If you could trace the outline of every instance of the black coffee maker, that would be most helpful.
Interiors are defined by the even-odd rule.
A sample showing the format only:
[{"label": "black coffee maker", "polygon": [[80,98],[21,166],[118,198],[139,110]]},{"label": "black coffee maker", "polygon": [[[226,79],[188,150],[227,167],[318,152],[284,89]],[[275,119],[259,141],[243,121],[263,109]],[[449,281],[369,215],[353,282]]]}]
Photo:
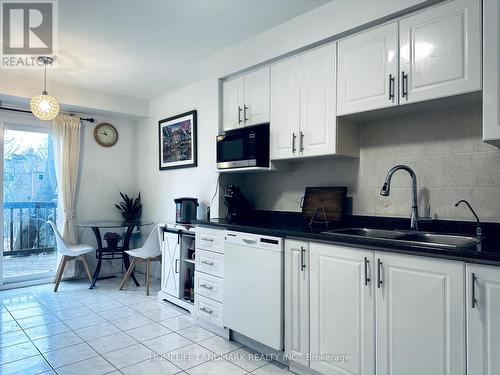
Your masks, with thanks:
[{"label": "black coffee maker", "polygon": [[228,211],[226,218],[232,222],[242,221],[245,217],[250,212],[251,208],[247,200],[237,185],[227,185],[225,189],[224,198]]}]

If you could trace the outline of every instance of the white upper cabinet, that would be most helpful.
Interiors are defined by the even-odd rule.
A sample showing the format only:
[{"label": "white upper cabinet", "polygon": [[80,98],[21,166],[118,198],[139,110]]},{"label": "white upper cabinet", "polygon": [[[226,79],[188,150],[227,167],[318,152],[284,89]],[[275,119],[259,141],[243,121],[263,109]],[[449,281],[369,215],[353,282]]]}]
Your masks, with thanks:
[{"label": "white upper cabinet", "polygon": [[330,44],[301,55],[300,60],[301,69],[300,74],[301,79],[300,90],[300,119],[299,144],[299,154],[304,157],[334,154],[336,142],[336,81],[335,77],[336,67],[335,62],[336,44]]},{"label": "white upper cabinet", "polygon": [[500,268],[480,265],[467,264],[466,280],[467,292],[467,335],[468,339],[467,352],[467,375],[493,375],[500,374]]},{"label": "white upper cabinet", "polygon": [[[323,374],[340,375],[350,374],[355,375],[371,375],[375,373],[375,300],[373,270],[374,252],[326,244],[310,243],[311,256],[310,277],[311,281],[310,338],[311,354],[313,359],[310,363],[310,368]],[[345,354],[350,358],[336,359],[328,356]],[[407,374],[403,372],[392,372],[396,374]]]},{"label": "white upper cabinet", "polygon": [[271,96],[270,149],[271,159],[288,159],[298,155],[298,143],[300,116],[300,61],[299,57],[295,57],[276,63],[271,66]]},{"label": "white upper cabinet", "polygon": [[483,3],[483,43],[484,47],[483,52],[483,133],[483,140],[490,143],[500,146],[500,0],[490,0]]},{"label": "white upper cabinet", "polygon": [[244,95],[244,77],[241,77],[223,82],[223,130],[231,130],[243,126],[243,117]]},{"label": "white upper cabinet", "polygon": [[393,374],[416,375],[465,375],[465,328],[464,263],[451,261],[404,255],[396,255],[376,252],[377,286],[377,375]]},{"label": "white upper cabinet", "polygon": [[300,363],[309,368],[309,279],[310,275],[309,250],[309,242],[290,240],[285,240],[285,353],[296,362]]},{"label": "white upper cabinet", "polygon": [[255,125],[262,123],[269,122],[270,90],[270,70],[268,66],[266,68],[250,73],[245,76],[244,102],[243,113],[245,126]]},{"label": "white upper cabinet", "polygon": [[399,70],[398,65],[398,22],[395,21],[346,38],[338,42],[338,92],[337,109],[338,115],[343,115],[398,105]]},{"label": "white upper cabinet", "polygon": [[[273,64],[271,68],[271,160],[290,159],[298,157],[325,156],[340,153],[338,146],[336,110],[336,43],[332,43],[304,53],[292,58]],[[346,154],[352,150],[346,150]]]},{"label": "white upper cabinet", "polygon": [[269,122],[269,90],[270,80],[269,73],[269,66],[240,77],[223,82],[223,129],[224,131],[246,126]]},{"label": "white upper cabinet", "polygon": [[481,0],[455,0],[446,2],[442,5],[437,5],[400,19],[400,68],[401,72],[400,103],[404,104],[476,91],[481,89]]}]

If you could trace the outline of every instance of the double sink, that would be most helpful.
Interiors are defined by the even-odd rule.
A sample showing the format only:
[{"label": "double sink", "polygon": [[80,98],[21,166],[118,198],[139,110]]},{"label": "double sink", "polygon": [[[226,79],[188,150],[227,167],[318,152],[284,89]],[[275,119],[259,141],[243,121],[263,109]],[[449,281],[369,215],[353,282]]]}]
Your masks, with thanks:
[{"label": "double sink", "polygon": [[389,230],[362,228],[349,228],[347,229],[341,229],[322,232],[324,234],[329,234],[338,236],[342,236],[373,239],[396,245],[400,244],[423,247],[427,247],[444,250],[462,250],[476,248],[481,242],[478,238],[466,236],[441,234],[427,232],[411,231]]}]

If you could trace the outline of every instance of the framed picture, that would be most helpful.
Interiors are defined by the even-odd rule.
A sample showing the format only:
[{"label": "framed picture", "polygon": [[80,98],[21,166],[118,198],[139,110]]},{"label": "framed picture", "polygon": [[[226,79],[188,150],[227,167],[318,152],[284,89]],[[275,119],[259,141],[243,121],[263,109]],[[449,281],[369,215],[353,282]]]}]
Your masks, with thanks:
[{"label": "framed picture", "polygon": [[194,110],[159,121],[159,169],[164,170],[178,168],[194,167],[197,166],[197,112]]}]

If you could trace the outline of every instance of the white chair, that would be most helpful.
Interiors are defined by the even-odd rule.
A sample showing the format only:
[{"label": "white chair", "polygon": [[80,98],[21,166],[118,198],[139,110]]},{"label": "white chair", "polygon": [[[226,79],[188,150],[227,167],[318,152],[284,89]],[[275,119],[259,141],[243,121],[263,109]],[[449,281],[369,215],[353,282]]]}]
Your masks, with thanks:
[{"label": "white chair", "polygon": [[137,264],[146,261],[146,295],[149,295],[151,261],[161,261],[162,255],[160,244],[158,229],[159,225],[156,225],[151,232],[142,247],[135,249],[124,251],[129,255],[133,257],[132,261],[118,289],[122,290]]},{"label": "white chair", "polygon": [[80,260],[83,264],[86,272],[90,281],[92,282],[92,276],[89,265],[84,255],[95,250],[92,246],[86,244],[72,245],[68,244],[62,237],[60,233],[55,224],[51,221],[47,221],[47,223],[52,229],[56,238],[57,250],[58,254],[62,256],[56,273],[55,281],[54,292],[57,292],[65,267],[67,262],[71,260]]}]

